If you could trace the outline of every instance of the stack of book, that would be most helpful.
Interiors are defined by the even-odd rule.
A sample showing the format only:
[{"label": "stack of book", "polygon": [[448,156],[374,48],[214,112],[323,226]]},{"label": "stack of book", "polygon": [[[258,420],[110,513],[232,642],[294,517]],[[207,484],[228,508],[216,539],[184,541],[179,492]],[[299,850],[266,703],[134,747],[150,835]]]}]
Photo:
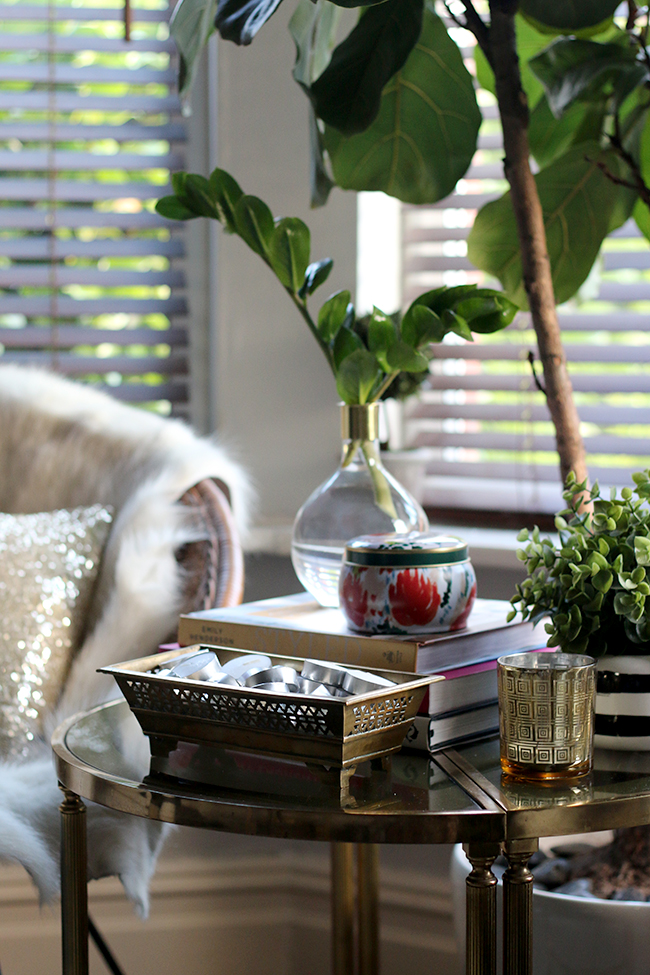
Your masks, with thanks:
[{"label": "stack of book", "polygon": [[322,608],[307,592],[295,595],[258,601],[235,607],[201,611],[180,616],[178,639],[181,646],[198,643],[237,648],[273,655],[308,657],[336,661],[365,669],[396,670],[422,674],[443,674],[446,680],[431,685],[404,745],[427,751],[498,731],[496,658],[504,654],[539,648],[544,642],[543,627],[534,628],[530,622],[505,622],[512,605],[504,600],[477,599],[465,629],[451,632],[413,636],[362,635],[349,630],[339,609]]}]

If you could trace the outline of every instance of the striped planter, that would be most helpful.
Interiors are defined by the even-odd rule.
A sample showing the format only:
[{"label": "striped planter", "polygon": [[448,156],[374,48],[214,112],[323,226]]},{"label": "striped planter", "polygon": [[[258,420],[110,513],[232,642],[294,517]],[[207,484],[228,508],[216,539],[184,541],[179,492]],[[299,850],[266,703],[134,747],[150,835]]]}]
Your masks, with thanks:
[{"label": "striped planter", "polygon": [[598,670],[594,746],[601,748],[631,751],[650,751],[650,656],[611,656],[607,655],[598,662]]}]

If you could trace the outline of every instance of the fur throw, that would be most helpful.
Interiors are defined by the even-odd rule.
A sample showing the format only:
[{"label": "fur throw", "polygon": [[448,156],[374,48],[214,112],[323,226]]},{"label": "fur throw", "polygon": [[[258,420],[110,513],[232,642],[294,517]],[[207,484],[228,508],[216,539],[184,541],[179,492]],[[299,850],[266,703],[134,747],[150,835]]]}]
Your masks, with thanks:
[{"label": "fur throw", "polygon": [[[63,718],[117,695],[113,679],[96,673],[96,667],[151,653],[175,628],[181,603],[182,580],[175,553],[185,543],[196,540],[196,528],[187,509],[175,502],[198,481],[212,477],[224,482],[229,490],[235,519],[241,533],[246,529],[251,489],[244,471],[225,448],[212,440],[198,438],[184,423],[123,405],[104,393],[39,370],[0,365],[0,511],[25,513],[101,503],[114,506],[115,514],[81,648],[77,654],[55,713],[46,716],[47,737]],[[61,800],[48,744],[38,743],[30,760],[19,765],[0,763],[0,857],[21,862],[30,873],[45,901],[55,897],[59,888],[58,805]],[[118,874],[140,913],[147,915],[148,886],[161,842],[161,825],[88,804],[89,877]]]}]

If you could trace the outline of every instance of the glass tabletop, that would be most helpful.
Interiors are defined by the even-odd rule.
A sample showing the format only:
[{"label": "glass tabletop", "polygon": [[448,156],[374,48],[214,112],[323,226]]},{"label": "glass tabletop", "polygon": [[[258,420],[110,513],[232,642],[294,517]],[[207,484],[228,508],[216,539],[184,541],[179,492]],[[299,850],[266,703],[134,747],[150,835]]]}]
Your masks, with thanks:
[{"label": "glass tabletop", "polygon": [[[487,740],[469,743],[447,752],[450,758],[505,809],[508,817],[507,835],[547,835],[614,828],[626,825],[639,825],[650,822],[650,753],[596,749],[594,756],[594,769],[589,775],[551,783],[526,783],[509,780],[501,774],[498,737]],[[536,832],[525,831],[534,822]]]},{"label": "glass tabletop", "polygon": [[359,842],[453,842],[457,840],[500,840],[503,830],[503,813],[488,801],[488,808],[471,796],[429,756],[405,751],[393,755],[384,769],[363,762],[351,775],[299,762],[224,748],[180,742],[170,755],[152,757],[148,740],[126,702],[112,702],[66,722],[56,733],[53,742],[62,783],[81,796],[133,814],[179,823],[242,832],[319,839],[338,839]]}]

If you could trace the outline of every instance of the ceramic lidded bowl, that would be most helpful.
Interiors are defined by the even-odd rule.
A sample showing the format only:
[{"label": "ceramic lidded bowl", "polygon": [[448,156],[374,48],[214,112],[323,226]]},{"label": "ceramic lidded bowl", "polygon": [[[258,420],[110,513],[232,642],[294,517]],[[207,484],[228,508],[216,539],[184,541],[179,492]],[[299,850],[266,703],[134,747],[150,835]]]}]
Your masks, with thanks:
[{"label": "ceramic lidded bowl", "polygon": [[427,532],[359,536],[346,544],[339,584],[340,607],[350,627],[361,632],[373,634],[405,634],[432,633],[460,629],[465,626],[476,596],[476,577],[469,557],[467,544],[461,539]]}]

